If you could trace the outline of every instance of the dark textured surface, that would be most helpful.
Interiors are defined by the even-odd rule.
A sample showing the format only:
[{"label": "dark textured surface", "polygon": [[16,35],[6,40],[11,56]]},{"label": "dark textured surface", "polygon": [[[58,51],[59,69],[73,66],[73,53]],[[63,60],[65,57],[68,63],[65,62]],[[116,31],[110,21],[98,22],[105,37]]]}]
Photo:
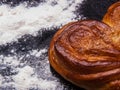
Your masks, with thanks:
[{"label": "dark textured surface", "polygon": [[[52,77],[56,77],[60,82],[61,83],[60,86],[63,85],[64,89],[65,90],[84,90],[74,85],[63,79],[60,75],[56,73],[52,67],[50,67],[51,73],[52,73],[51,77],[47,77],[44,73],[43,75],[44,69],[44,64],[41,63],[45,61],[44,59],[49,56],[48,55],[47,53],[43,53],[41,57],[37,58],[33,56],[32,55],[28,57],[26,56],[29,52],[30,51],[34,49],[38,50],[46,48],[48,49],[49,48],[49,44],[51,39],[54,34],[59,28],[53,28],[55,29],[50,29],[48,30],[42,29],[42,35],[41,37],[41,32],[38,32],[37,36],[27,35],[25,35],[16,42],[9,43],[6,45],[1,45],[0,48],[0,55],[6,56],[10,55],[11,56],[15,56],[13,55],[17,54],[18,58],[24,55],[24,57],[21,61],[25,62],[26,61],[27,61],[26,65],[27,64],[31,66],[36,68],[36,72],[43,78],[46,78],[51,79]],[[119,0],[84,0],[84,1],[81,6],[80,4],[77,8],[76,6],[77,9],[75,13],[78,15],[76,16],[82,15],[84,19],[84,17],[85,17],[89,19],[94,19],[101,20],[103,16],[107,10],[107,9],[110,5]],[[0,0],[1,4],[8,4],[14,6],[15,6],[26,1],[28,2],[28,4],[32,2],[36,2],[32,5],[32,4],[29,6],[36,6],[38,3],[46,1],[44,0],[5,0]],[[0,64],[0,74],[3,76],[9,76],[17,74],[18,72],[13,70],[15,67],[8,66]],[[1,87],[0,90],[13,90],[16,88],[12,87]],[[11,52],[11,50],[14,50],[14,53]],[[39,90],[37,89],[29,89],[32,90]],[[42,61],[40,62],[39,63],[39,58]],[[12,5],[11,3],[12,1]],[[37,66],[39,67],[36,67]]]},{"label": "dark textured surface", "polygon": [[39,3],[44,2],[46,1],[44,0],[0,0],[0,4],[6,4],[12,6],[16,6],[20,4],[21,3],[27,3],[28,6],[37,6]]},{"label": "dark textured surface", "polygon": [[83,17],[86,17],[88,19],[92,19],[101,20],[106,12],[109,6],[114,3],[120,0],[84,0],[82,4],[78,6],[78,10],[75,12],[79,15],[83,15]]},{"label": "dark textured surface", "polygon": [[[35,49],[41,49],[47,47],[48,47],[50,39],[51,39],[53,35],[57,30],[57,28],[54,28],[54,30],[52,29],[48,30],[47,28],[47,30],[43,28],[43,29],[39,31],[41,32],[38,32],[36,36],[29,35],[25,35],[21,37],[23,38],[19,38],[17,42],[8,43],[5,45],[1,45],[0,48],[0,54],[7,56],[10,55],[14,55],[16,52],[18,55],[22,55],[29,52],[30,50]],[[11,50],[14,50],[14,52],[11,52]],[[42,37],[41,35],[42,32]]]}]

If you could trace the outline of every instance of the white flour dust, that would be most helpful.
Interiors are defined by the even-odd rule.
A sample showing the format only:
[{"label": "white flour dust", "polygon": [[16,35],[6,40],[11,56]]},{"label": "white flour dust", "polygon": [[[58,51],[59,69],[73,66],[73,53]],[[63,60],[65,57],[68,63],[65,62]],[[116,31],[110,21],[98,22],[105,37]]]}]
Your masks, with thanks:
[{"label": "white flour dust", "polygon": [[29,88],[35,88],[35,89],[39,88],[44,89],[44,90],[49,88],[50,89],[54,89],[56,87],[56,83],[58,82],[53,81],[49,81],[41,79],[42,78],[36,78],[38,77],[34,75],[34,71],[32,67],[28,66],[23,67],[25,68],[19,69],[19,74],[17,74],[17,75],[13,77],[15,87],[16,87],[20,89],[25,90]]},{"label": "white flour dust", "polygon": [[[60,27],[65,24],[69,22],[74,21],[76,16],[74,13],[75,10],[77,5],[81,3],[84,0],[46,0],[46,2],[44,2],[38,6],[37,7],[33,7],[25,8],[27,7],[23,4],[18,5],[20,6],[12,7],[12,8],[6,5],[1,5],[0,8],[0,45],[12,42],[13,41],[17,41],[17,39],[26,34],[37,35],[35,34],[43,28],[45,28]],[[45,53],[47,53],[47,49],[45,47],[44,49],[36,50],[32,50],[27,54],[29,55],[23,55],[19,57],[18,58],[17,54],[13,56],[6,56],[0,55],[0,68],[1,66],[0,70],[0,89],[9,90],[57,90],[63,90],[63,86],[58,86],[61,84],[57,78],[53,76],[50,70],[49,61],[48,63],[48,58]],[[13,89],[6,89],[6,87],[10,87]],[[14,53],[14,50],[10,52]],[[1,72],[4,71],[6,72]],[[57,88],[59,87],[60,89]]]},{"label": "white flour dust", "polygon": [[[22,4],[16,7],[12,8],[8,7],[10,6],[2,5],[0,7],[0,44],[5,44],[5,43],[13,41],[25,34],[34,34],[42,28],[59,27],[71,21],[74,21],[74,19],[76,16],[73,11],[75,11],[75,7],[80,3],[81,3],[82,0],[47,0],[47,2],[45,2],[36,7],[26,8],[24,4]],[[56,5],[51,4],[54,2],[56,2]]]},{"label": "white flour dust", "polygon": [[[55,79],[57,78],[55,78],[52,80],[42,79],[44,78],[38,77],[38,76],[35,71],[35,68],[31,67],[31,66],[26,64],[26,62],[23,62],[21,61],[23,57],[22,56],[19,60],[18,57],[14,56],[15,57],[8,57],[10,56],[6,57],[0,56],[0,63],[6,66],[3,67],[3,69],[7,67],[12,67],[10,68],[14,69],[9,72],[10,73],[14,72],[12,71],[17,72],[17,74],[9,76],[1,76],[0,74],[0,87],[11,87],[11,86],[17,89],[18,90],[24,90],[35,89],[40,90],[38,89],[43,90],[56,90],[56,89],[60,83]],[[47,60],[49,59],[47,58],[45,58],[43,63],[41,60],[38,61],[42,63],[44,68],[44,72],[39,75],[43,75],[46,74],[48,76],[52,76],[52,74],[50,72],[49,65],[46,64],[48,64]],[[35,55],[37,57],[42,57],[40,56],[47,52],[47,50],[45,49],[40,49],[42,50],[37,51],[39,50],[34,50],[29,53],[29,57],[31,55]],[[48,78],[47,76],[46,78]]]}]

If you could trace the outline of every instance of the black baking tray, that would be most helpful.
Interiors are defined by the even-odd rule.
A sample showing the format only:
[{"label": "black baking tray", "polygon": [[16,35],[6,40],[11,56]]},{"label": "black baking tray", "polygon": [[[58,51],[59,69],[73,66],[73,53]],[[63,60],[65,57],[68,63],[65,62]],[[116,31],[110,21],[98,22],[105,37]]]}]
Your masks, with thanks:
[{"label": "black baking tray", "polygon": [[[25,35],[18,39],[18,42],[7,43],[6,45],[0,45],[0,55],[6,56],[11,55],[9,56],[14,56],[14,54],[17,54],[18,57],[22,57],[20,56],[24,55],[24,60],[22,61],[27,61],[29,65],[35,68],[38,73],[39,76],[44,79],[44,78],[49,80],[55,77],[60,83],[57,89],[55,90],[85,90],[72,84],[61,77],[49,64],[50,63],[45,63],[49,60],[44,58],[48,57],[48,52],[42,54],[41,57],[37,58],[31,55],[32,56],[26,57],[26,56],[29,52],[30,51],[34,49],[35,50],[47,49],[49,48],[49,44],[53,36],[59,29],[60,28],[53,28],[48,30],[48,29],[43,28],[42,30],[41,28],[42,34],[41,36],[41,32],[38,32],[37,36],[27,35]],[[110,5],[120,0],[83,0],[82,4],[79,5],[76,10],[75,13],[77,16],[81,15],[83,20],[85,18],[89,19],[102,20],[103,17],[107,10]],[[1,0],[0,3],[3,4],[7,4],[11,6],[12,7],[14,7],[25,1],[29,2],[28,5],[30,7],[34,7],[38,5],[39,3],[44,2],[46,1],[44,0]],[[11,67],[6,66],[6,68],[2,69],[3,65],[0,64],[0,75],[5,76],[9,76],[17,74],[17,72],[11,72]],[[50,68],[50,73],[49,71],[50,76],[48,77],[44,72],[44,67],[46,67],[46,66]],[[11,87],[0,87],[0,90],[16,90],[15,88]],[[37,63],[40,59],[41,60],[37,68],[35,66],[37,65],[36,61]],[[9,52],[12,50],[16,51],[14,52],[16,53]],[[39,89],[29,89],[32,90],[41,90]],[[34,1],[34,3],[32,4],[30,3]],[[14,2],[11,4],[9,3]],[[60,88],[63,87],[62,89]],[[23,49],[24,47],[24,51]]]}]

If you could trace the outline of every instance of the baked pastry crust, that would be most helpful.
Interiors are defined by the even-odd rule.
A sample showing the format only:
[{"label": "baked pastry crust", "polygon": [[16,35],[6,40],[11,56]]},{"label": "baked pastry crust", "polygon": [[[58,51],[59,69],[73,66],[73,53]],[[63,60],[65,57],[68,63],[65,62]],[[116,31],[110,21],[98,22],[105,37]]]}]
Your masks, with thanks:
[{"label": "baked pastry crust", "polygon": [[[76,85],[86,89],[89,90],[120,90],[120,39],[120,35],[117,33],[120,32],[120,29],[115,29],[120,27],[119,26],[117,22],[112,22],[117,19],[115,18],[110,16],[108,19],[108,17],[110,13],[108,12],[103,19],[103,23],[95,20],[84,20],[70,23],[64,26],[56,33],[51,41],[49,51],[49,59],[50,63],[55,70],[63,77]],[[120,6],[120,2],[119,2],[115,4],[112,5],[108,11],[112,9],[111,8],[112,7],[116,7],[113,10]],[[120,19],[120,16],[116,15],[118,16],[116,17]],[[119,19],[118,22],[120,22]]]},{"label": "baked pastry crust", "polygon": [[112,43],[116,48],[120,50],[120,1],[110,6],[102,21],[110,26],[112,30],[111,39],[112,39]]},{"label": "baked pastry crust", "polygon": [[109,26],[113,27],[117,25],[118,23],[120,26],[120,1],[116,3],[115,3],[108,8],[110,9],[108,9],[106,14],[104,16],[102,21],[109,25]]}]

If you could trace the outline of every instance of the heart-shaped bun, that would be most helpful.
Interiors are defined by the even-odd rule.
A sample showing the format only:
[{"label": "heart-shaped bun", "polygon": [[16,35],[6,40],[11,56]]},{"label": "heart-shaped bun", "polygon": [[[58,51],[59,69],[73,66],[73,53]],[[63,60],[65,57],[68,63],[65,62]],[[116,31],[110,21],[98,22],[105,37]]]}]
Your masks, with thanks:
[{"label": "heart-shaped bun", "polygon": [[52,67],[63,77],[67,80],[80,87],[84,88],[88,90],[120,90],[120,29],[118,29],[120,25],[118,25],[120,22],[120,13],[116,13],[116,11],[120,11],[120,2],[115,3],[111,6],[103,19],[103,23],[95,20],[84,20],[70,23],[64,26],[56,33],[51,41],[49,51],[49,60]]}]

